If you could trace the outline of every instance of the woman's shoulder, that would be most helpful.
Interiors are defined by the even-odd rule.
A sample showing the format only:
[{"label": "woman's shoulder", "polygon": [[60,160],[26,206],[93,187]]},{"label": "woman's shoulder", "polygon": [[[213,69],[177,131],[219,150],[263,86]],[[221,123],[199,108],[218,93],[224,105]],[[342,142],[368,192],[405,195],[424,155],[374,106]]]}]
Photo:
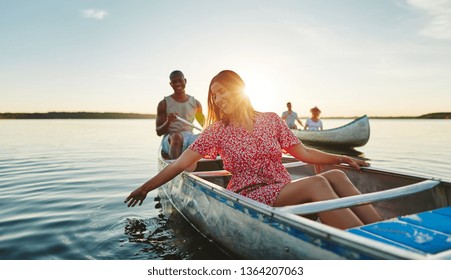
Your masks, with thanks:
[{"label": "woman's shoulder", "polygon": [[259,113],[262,123],[264,123],[273,125],[277,125],[284,124],[285,126],[285,123],[281,117],[276,113],[272,112],[266,112],[262,113]]},{"label": "woman's shoulder", "polygon": [[205,141],[209,142],[213,142],[217,140],[218,139],[220,139],[226,134],[224,130],[224,126],[218,121],[217,121],[213,123],[204,128],[204,129],[199,135],[198,139],[202,139],[202,143],[205,143]]},{"label": "woman's shoulder", "polygon": [[277,114],[274,112],[262,112],[264,113],[259,113],[262,117],[270,119],[275,118],[280,119],[281,117]]},{"label": "woman's shoulder", "polygon": [[216,130],[221,127],[223,127],[222,122],[220,121],[216,121],[212,123],[205,128],[205,130]]}]

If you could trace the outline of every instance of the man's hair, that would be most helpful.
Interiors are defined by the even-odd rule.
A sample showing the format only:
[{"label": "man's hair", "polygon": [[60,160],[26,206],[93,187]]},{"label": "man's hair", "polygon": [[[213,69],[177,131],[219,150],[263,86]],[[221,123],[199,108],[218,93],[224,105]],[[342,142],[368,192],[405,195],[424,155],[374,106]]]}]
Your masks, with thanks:
[{"label": "man's hair", "polygon": [[176,70],[172,72],[169,77],[171,80],[174,76],[179,75],[181,75],[184,79],[184,73],[183,75],[182,71],[178,70]]}]

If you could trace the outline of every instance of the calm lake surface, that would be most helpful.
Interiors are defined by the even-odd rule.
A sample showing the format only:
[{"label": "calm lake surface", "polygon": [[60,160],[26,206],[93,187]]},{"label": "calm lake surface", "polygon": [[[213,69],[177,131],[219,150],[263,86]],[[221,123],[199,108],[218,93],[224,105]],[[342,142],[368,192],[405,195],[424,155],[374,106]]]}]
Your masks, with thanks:
[{"label": "calm lake surface", "polygon": [[[150,193],[142,207],[127,208],[123,201],[128,194],[157,172],[157,150],[161,139],[155,134],[155,120],[0,120],[0,259],[20,260],[35,259],[108,259],[226,259],[230,258],[204,239],[176,214],[166,218],[161,212],[156,191]],[[373,167],[392,170],[451,181],[449,164],[451,156],[451,122],[447,120],[385,119],[370,119],[371,135],[367,145],[353,150],[339,152],[367,159]],[[333,128],[352,121],[348,119],[325,119],[325,128]]]}]

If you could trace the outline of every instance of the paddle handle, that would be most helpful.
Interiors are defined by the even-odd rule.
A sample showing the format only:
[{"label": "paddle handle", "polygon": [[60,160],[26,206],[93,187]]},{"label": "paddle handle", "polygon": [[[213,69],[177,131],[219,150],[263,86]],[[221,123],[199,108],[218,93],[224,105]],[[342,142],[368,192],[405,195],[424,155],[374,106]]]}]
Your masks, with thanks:
[{"label": "paddle handle", "polygon": [[180,121],[192,127],[197,130],[202,131],[201,129],[196,126],[192,123],[191,123],[180,117],[176,115],[176,118]]}]

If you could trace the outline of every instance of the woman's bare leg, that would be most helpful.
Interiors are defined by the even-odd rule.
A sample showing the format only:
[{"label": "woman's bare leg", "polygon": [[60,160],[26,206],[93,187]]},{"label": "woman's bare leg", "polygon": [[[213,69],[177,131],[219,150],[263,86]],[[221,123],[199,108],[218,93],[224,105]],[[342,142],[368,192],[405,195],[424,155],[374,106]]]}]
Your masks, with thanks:
[{"label": "woman's bare leg", "polygon": [[[326,178],[316,175],[291,182],[284,187],[279,194],[274,206],[278,207],[297,204],[334,199],[339,197],[329,183]],[[344,229],[363,225],[363,223],[355,213],[346,207],[345,209],[341,209],[317,213],[323,223],[337,228]]]},{"label": "woman's bare leg", "polygon": [[[331,170],[318,175],[326,178],[334,190],[335,193],[340,197],[352,196],[362,194],[354,185],[350,180],[345,173],[340,170]],[[371,204],[367,204],[350,208],[359,218],[364,224],[374,223],[375,222],[383,220],[380,215],[377,211]]]}]

